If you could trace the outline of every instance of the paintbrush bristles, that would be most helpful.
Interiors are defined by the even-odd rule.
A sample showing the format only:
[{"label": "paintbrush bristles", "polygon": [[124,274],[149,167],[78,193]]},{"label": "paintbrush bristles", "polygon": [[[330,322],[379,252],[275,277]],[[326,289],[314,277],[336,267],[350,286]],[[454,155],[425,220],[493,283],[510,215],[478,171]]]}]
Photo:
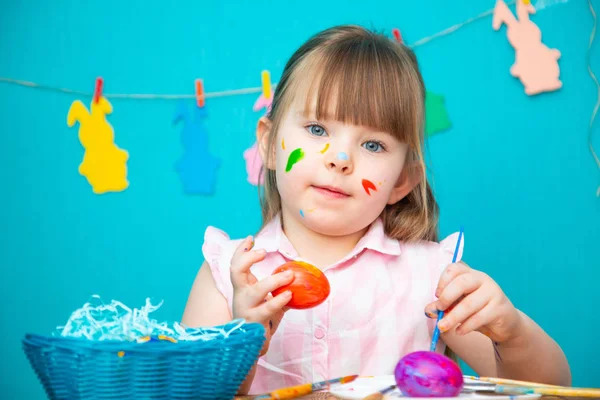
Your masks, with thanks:
[{"label": "paintbrush bristles", "polygon": [[370,395],[369,395],[362,400],[382,400],[384,395],[383,394],[378,392],[379,393],[374,393]]},{"label": "paintbrush bristles", "polygon": [[369,395],[362,400],[382,400],[384,397],[384,395],[395,390],[396,389],[396,385],[392,385],[375,393]]}]

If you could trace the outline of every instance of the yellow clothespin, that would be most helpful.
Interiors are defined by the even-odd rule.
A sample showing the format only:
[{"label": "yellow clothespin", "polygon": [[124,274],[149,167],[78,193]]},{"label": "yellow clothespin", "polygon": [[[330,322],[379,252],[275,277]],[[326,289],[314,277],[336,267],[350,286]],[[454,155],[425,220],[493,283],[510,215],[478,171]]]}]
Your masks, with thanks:
[{"label": "yellow clothespin", "polygon": [[261,74],[262,82],[263,95],[265,99],[270,99],[272,95],[271,83],[270,76],[270,72],[267,70],[263,70]]}]

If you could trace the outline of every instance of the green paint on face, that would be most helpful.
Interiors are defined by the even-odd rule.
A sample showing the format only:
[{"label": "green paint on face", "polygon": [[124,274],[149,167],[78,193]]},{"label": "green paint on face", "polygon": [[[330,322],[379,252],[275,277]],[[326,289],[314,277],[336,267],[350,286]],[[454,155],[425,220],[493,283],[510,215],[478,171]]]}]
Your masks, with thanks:
[{"label": "green paint on face", "polygon": [[304,151],[300,148],[297,148],[290,153],[287,164],[286,168],[286,172],[288,172],[292,169],[293,165],[303,159],[304,155]]}]

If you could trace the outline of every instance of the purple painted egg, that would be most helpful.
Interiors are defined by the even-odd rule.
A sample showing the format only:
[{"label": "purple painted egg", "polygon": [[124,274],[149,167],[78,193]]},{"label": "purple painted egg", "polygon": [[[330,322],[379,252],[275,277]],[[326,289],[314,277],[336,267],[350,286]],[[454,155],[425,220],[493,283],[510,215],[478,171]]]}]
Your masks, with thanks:
[{"label": "purple painted egg", "polygon": [[456,397],[461,391],[464,383],[462,372],[458,365],[451,359],[441,354],[428,351],[417,351],[409,354],[403,357],[398,363],[395,370],[395,379],[397,385],[405,397]]}]

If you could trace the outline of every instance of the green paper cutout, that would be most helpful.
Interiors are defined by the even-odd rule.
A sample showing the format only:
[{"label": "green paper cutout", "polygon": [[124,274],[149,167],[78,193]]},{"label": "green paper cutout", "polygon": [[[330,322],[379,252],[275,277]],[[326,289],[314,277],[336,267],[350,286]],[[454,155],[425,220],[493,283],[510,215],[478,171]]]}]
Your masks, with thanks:
[{"label": "green paper cutout", "polygon": [[426,136],[430,136],[448,129],[452,126],[449,116],[444,104],[444,96],[427,91],[425,101],[425,112],[426,116],[425,127],[425,132]]},{"label": "green paper cutout", "polygon": [[290,153],[287,164],[286,168],[286,172],[289,172],[292,168],[293,165],[303,159],[304,155],[304,151],[300,148],[296,149]]}]

